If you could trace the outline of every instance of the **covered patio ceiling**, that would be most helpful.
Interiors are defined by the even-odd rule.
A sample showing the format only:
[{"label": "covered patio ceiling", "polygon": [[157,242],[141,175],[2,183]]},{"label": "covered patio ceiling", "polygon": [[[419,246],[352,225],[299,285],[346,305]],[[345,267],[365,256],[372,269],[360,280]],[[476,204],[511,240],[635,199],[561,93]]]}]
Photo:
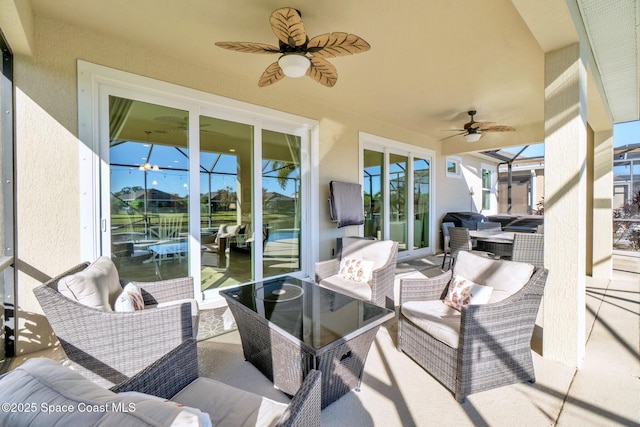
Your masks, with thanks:
[{"label": "covered patio ceiling", "polygon": [[[408,0],[401,2],[373,2],[365,0],[311,2],[302,0],[227,1],[130,0],[30,0],[31,9],[26,2],[8,1],[0,4],[0,25],[16,54],[31,54],[30,38],[38,19],[52,19],[87,28],[174,56],[187,72],[189,65],[207,67],[228,75],[228,80],[220,81],[221,88],[227,85],[242,86],[248,91],[259,91],[265,97],[290,97],[294,106],[309,99],[325,104],[327,108],[357,112],[393,126],[420,133],[439,141],[468,121],[467,110],[478,110],[476,120],[514,126],[518,131],[487,134],[477,143],[466,143],[460,135],[442,141],[443,152],[484,151],[492,148],[540,143],[544,138],[544,53],[578,41],[578,32],[585,31],[590,41],[588,121],[595,131],[610,129],[611,123],[638,120],[638,37],[635,22],[638,6],[635,0],[600,1],[595,0],[478,0],[473,2],[458,0]],[[285,5],[301,10],[307,34],[312,37],[326,32],[343,31],[359,35],[371,44],[371,50],[362,54],[331,59],[338,72],[338,82],[332,89],[322,86],[307,78],[295,79],[287,78],[271,86],[259,89],[256,84],[263,71],[278,56],[237,53],[215,47],[216,41],[249,41],[277,44],[268,19],[272,11]]]}]

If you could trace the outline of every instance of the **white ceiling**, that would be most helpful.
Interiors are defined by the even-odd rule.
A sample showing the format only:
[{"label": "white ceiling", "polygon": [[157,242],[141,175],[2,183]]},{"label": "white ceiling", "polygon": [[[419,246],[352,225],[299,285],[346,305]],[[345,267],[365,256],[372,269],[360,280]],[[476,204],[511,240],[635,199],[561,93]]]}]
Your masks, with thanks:
[{"label": "white ceiling", "polygon": [[638,86],[640,58],[638,50],[640,39],[640,9],[638,0],[618,0],[614,1],[592,0],[579,0],[578,4],[583,23],[593,51],[596,65],[602,77],[603,86],[607,96],[613,117],[616,123],[640,120],[638,102],[639,86]]},{"label": "white ceiling", "polygon": [[[493,138],[507,145],[541,142],[544,106],[544,53],[578,40],[571,14],[585,13],[586,31],[592,39],[597,66],[606,74],[602,84],[616,122],[638,119],[638,40],[636,23],[637,0],[598,1],[594,0],[405,0],[401,1],[363,0],[261,0],[212,1],[208,0],[30,0],[34,14],[84,27],[174,56],[178,61],[209,67],[223,73],[243,77],[265,96],[303,95],[334,108],[348,110],[439,139],[451,135],[445,131],[458,128],[468,121],[468,109],[477,109],[477,120],[513,126],[519,130],[503,140],[504,135],[488,134],[482,140]],[[272,11],[284,5],[300,9],[308,36],[337,31],[355,33],[370,43],[371,50],[362,54],[330,59],[338,71],[338,81],[334,88],[326,88],[308,78],[286,79],[266,88],[257,88],[257,82],[263,71],[278,56],[237,53],[216,47],[215,41],[251,41],[278,45],[267,18]],[[610,119],[602,108],[589,105],[588,116],[591,125],[596,131],[610,127]],[[598,79],[590,79],[589,96],[598,102]],[[626,63],[624,77],[617,74],[622,60]],[[635,65],[635,72],[627,67]]]}]

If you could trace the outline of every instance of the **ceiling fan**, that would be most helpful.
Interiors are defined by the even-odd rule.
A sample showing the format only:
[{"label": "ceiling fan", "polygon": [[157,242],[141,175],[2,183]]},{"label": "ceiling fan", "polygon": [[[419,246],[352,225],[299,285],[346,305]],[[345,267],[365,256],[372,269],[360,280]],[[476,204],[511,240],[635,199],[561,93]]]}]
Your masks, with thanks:
[{"label": "ceiling fan", "polygon": [[473,119],[477,112],[475,110],[471,110],[467,112],[471,118],[468,123],[464,124],[463,129],[452,130],[459,133],[445,138],[446,139],[462,134],[466,142],[476,142],[487,132],[504,132],[515,131],[514,127],[503,125],[497,125],[492,122],[478,122]]},{"label": "ceiling fan", "polygon": [[307,75],[317,82],[328,87],[333,87],[337,80],[337,72],[334,66],[324,58],[343,56],[364,52],[370,49],[370,45],[364,40],[358,36],[342,32],[326,33],[309,39],[305,31],[300,11],[289,7],[274,10],[269,19],[272,29],[279,41],[278,47],[267,44],[254,42],[215,42],[217,46],[227,49],[247,53],[270,54],[281,54],[279,60],[269,65],[259,79],[258,86],[262,87],[270,85],[282,79],[285,75],[289,77],[300,77]]}]

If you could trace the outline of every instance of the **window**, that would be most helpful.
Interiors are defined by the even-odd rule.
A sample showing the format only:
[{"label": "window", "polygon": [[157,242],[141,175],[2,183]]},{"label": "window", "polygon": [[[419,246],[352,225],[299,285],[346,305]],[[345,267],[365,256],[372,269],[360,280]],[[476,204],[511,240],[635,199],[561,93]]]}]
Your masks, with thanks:
[{"label": "window", "polygon": [[497,176],[497,166],[490,164],[481,163],[480,168],[481,200],[481,212],[485,214],[493,214],[497,212],[498,202],[496,194]]},{"label": "window", "polygon": [[460,162],[461,164],[461,159],[457,157],[447,156],[446,161],[446,177],[461,178],[462,174],[461,167]]},{"label": "window", "polygon": [[491,180],[491,171],[483,168],[481,173],[482,175],[482,210],[491,210],[491,187],[492,189]]}]

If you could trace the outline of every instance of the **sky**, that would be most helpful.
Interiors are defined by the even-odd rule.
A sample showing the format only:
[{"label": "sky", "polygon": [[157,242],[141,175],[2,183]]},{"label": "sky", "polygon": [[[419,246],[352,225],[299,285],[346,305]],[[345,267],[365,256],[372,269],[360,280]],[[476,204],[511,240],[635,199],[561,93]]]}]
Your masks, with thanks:
[{"label": "sky", "polygon": [[634,122],[629,122],[617,124],[614,125],[613,136],[614,143],[614,147],[617,147],[631,144],[640,143],[640,121],[632,121]]},{"label": "sky", "polygon": [[[155,161],[161,161],[163,172],[148,172],[148,185],[173,194],[179,194],[183,196],[188,193],[187,176],[186,172],[173,171],[169,160],[160,160],[168,154],[161,151],[164,147],[159,147],[156,151]],[[640,143],[640,121],[634,121],[614,125],[613,132],[613,139],[614,147]],[[144,173],[140,172],[135,168],[113,168],[111,174],[113,189],[117,191],[125,186],[144,185]],[[139,162],[144,162],[146,159],[143,145],[139,144],[137,148],[143,151],[132,156],[131,144],[124,144],[112,151],[112,157],[116,158],[115,163],[130,161],[140,158]],[[234,156],[223,156],[216,169],[220,171],[231,172],[235,171],[236,161]],[[262,183],[271,191],[276,191],[291,196],[295,191],[293,187],[281,189],[275,179],[267,179]],[[526,157],[536,157],[544,154],[544,144],[530,145],[522,155]],[[235,183],[234,179],[229,180],[229,176],[216,176],[216,182],[212,182],[212,189],[222,188],[228,185],[233,187]],[[522,147],[511,147],[504,150],[516,154]],[[206,180],[201,183],[201,193],[206,192],[207,185]],[[185,156],[184,165],[177,165],[183,168],[187,168]],[[169,158],[175,157],[175,153],[171,150]],[[123,159],[117,159],[118,154],[122,155]],[[122,153],[118,153],[118,148],[123,149]]]}]

